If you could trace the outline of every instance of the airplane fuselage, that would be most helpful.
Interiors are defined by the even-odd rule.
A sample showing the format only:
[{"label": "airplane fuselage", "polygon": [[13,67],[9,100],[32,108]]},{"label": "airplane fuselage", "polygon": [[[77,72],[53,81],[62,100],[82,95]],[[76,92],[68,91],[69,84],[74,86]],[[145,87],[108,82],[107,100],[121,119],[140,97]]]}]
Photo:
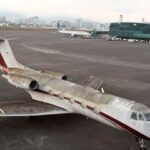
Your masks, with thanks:
[{"label": "airplane fuselage", "polygon": [[66,35],[70,35],[72,37],[78,36],[82,37],[86,37],[87,38],[91,37],[91,34],[87,32],[83,31],[75,31],[63,30],[59,30],[59,32],[65,34]]},{"label": "airplane fuselage", "polygon": [[20,69],[11,69],[9,74],[14,74],[34,79],[40,84],[38,90],[26,90],[31,95],[32,99],[42,102],[58,106],[67,110],[72,113],[82,114],[83,115],[103,123],[120,130],[129,132],[143,139],[150,140],[150,120],[146,120],[145,116],[150,114],[149,108],[141,104],[116,96],[108,94],[104,94],[100,93],[100,91],[93,89],[89,87],[78,85],[74,83],[51,77],[48,73],[43,73],[39,71],[28,71]]}]

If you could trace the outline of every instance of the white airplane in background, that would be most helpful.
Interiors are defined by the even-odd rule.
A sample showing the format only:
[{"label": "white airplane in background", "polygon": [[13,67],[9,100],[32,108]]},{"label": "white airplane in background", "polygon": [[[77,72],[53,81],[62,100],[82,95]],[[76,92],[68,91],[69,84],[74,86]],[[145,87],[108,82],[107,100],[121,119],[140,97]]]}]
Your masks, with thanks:
[{"label": "white airplane in background", "polygon": [[[146,150],[145,140],[150,140],[150,108],[144,105],[137,103],[133,101],[109,94],[105,94],[103,89],[99,92],[100,84],[96,89],[85,86],[78,85],[72,82],[66,81],[66,76],[60,74],[47,71],[40,71],[31,69],[17,62],[7,39],[0,38],[0,63],[1,69],[3,73],[2,77],[3,77],[11,84],[16,87],[22,88],[30,94],[33,100],[52,105],[52,108],[58,108],[56,109],[51,109],[47,112],[43,113],[44,112],[39,113],[23,114],[21,115],[32,115],[36,116],[41,115],[47,115],[67,113],[71,113],[80,114],[98,121],[121,131],[124,131],[130,133],[135,136],[140,145],[140,150]],[[21,114],[8,114],[2,108],[0,116],[18,116]]]},{"label": "white airplane in background", "polygon": [[74,31],[62,29],[59,23],[57,23],[58,28],[58,32],[59,32],[65,35],[72,37],[76,37],[87,38],[91,38],[92,35],[88,32],[84,31]]}]

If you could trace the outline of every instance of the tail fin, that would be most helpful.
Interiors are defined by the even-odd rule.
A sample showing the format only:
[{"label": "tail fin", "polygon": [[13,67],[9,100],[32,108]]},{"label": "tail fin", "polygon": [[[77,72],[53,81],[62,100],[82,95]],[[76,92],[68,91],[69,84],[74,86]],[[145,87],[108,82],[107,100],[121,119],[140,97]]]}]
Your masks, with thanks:
[{"label": "tail fin", "polygon": [[17,62],[17,61],[14,55],[7,39],[1,38],[0,39],[0,69],[3,73],[7,74],[8,73],[8,69],[11,68],[16,68],[25,69],[25,66]]},{"label": "tail fin", "polygon": [[57,22],[57,26],[59,32],[60,31],[62,30],[61,26],[59,22]]}]

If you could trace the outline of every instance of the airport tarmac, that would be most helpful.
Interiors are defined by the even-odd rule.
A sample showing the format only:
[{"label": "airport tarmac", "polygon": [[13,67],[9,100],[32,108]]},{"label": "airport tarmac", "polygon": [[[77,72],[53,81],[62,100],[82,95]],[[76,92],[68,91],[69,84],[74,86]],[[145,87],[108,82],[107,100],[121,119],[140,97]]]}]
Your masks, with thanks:
[{"label": "airport tarmac", "polygon": [[[95,79],[103,80],[103,86],[106,93],[109,93],[142,103],[150,107],[150,45],[145,43],[130,43],[118,41],[107,41],[104,39],[99,40],[97,39],[81,39],[67,38],[55,31],[43,30],[3,30],[5,31],[0,30],[0,36],[10,39],[10,42],[16,57],[18,61],[26,65],[35,69],[39,69],[56,71],[64,73],[68,75],[70,81],[86,85],[91,81]],[[67,114],[63,115],[41,117],[31,120],[25,117],[17,118],[0,118],[0,149],[7,150],[121,150],[135,150],[140,149],[133,136],[126,133],[122,133],[112,128],[95,121],[79,115]],[[4,79],[0,78],[0,101],[3,102],[21,101],[25,103],[29,103],[33,102],[29,95],[24,91],[8,84]],[[150,146],[148,142],[149,150]]]}]

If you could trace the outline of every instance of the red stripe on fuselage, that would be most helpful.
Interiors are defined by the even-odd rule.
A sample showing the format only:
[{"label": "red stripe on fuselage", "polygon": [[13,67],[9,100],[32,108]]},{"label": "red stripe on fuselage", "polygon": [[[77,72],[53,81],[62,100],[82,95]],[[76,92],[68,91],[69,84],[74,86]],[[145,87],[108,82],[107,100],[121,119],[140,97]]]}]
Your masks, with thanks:
[{"label": "red stripe on fuselage", "polygon": [[131,133],[143,139],[148,140],[150,141],[150,138],[144,135],[138,131],[130,127],[116,119],[102,112],[100,112],[100,115],[109,120],[113,122],[121,127]]},{"label": "red stripe on fuselage", "polygon": [[8,72],[8,68],[0,52],[0,61],[1,69],[3,72],[7,74]]}]

